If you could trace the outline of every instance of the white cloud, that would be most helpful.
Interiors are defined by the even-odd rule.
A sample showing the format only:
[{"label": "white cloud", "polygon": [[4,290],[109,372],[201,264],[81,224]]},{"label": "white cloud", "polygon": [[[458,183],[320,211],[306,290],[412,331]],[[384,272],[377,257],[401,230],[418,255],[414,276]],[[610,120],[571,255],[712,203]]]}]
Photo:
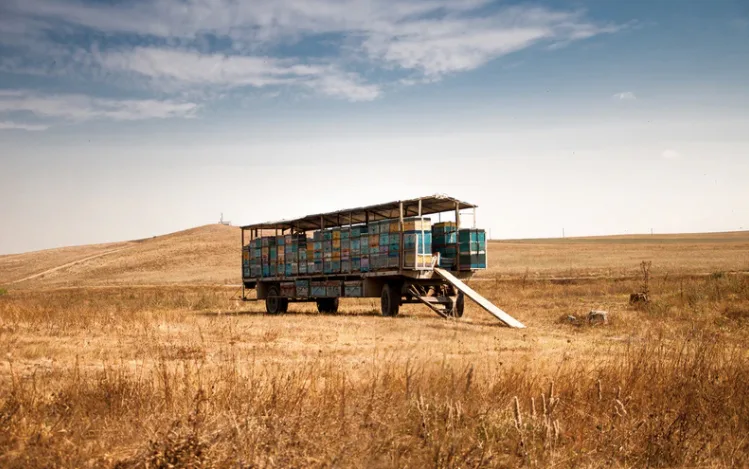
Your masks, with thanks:
[{"label": "white cloud", "polygon": [[396,36],[382,35],[374,35],[363,44],[365,48],[371,56],[377,57],[386,62],[394,63],[405,69],[414,69],[422,71],[426,76],[431,76],[474,69],[497,57],[522,49],[539,40],[550,35],[550,31],[543,28],[511,28],[500,30],[483,27],[475,28],[469,22],[457,21],[448,24],[414,25],[404,28]]},{"label": "white cloud", "polygon": [[402,21],[371,29],[363,46],[370,56],[395,64],[405,69],[416,69],[432,76],[475,69],[497,58],[529,47],[543,41],[569,42],[588,38],[599,34],[614,32],[615,27],[600,27],[584,21],[579,13],[562,12],[536,7],[510,7],[493,14],[477,16],[451,15],[441,18]]},{"label": "white cloud", "polygon": [[616,93],[611,97],[617,100],[624,101],[632,101],[637,99],[637,98],[634,92],[628,91],[624,91],[626,92],[622,92]]},{"label": "white cloud", "polygon": [[133,72],[155,79],[172,80],[185,84],[248,85],[256,87],[280,84],[295,78],[319,74],[320,68],[292,64],[268,57],[208,55],[195,52],[172,49],[139,47],[128,51],[102,54],[100,60],[104,67],[113,70]]},{"label": "white cloud", "polygon": [[672,160],[681,158],[681,154],[675,150],[671,149],[667,149],[662,152],[661,156],[666,159],[670,159]]},{"label": "white cloud", "polygon": [[[19,75],[60,76],[82,80],[93,80],[123,89],[156,89],[164,96],[190,96],[190,101],[207,102],[229,90],[247,88],[311,90],[319,94],[352,101],[372,101],[390,84],[413,85],[435,82],[450,74],[474,70],[497,58],[540,44],[559,46],[620,30],[625,26],[598,24],[586,18],[583,12],[521,5],[487,8],[494,0],[279,0],[267,1],[217,0],[133,0],[125,2],[95,2],[87,0],[5,0],[0,8],[0,41],[16,50],[16,55],[0,58],[0,71]],[[74,104],[70,109],[49,97],[40,100],[27,95],[23,101],[38,114],[54,112],[70,119],[108,118],[121,120],[156,117],[183,117],[193,115],[197,104],[169,100],[111,101],[67,95],[65,102]],[[100,49],[96,42],[66,42],[65,38],[92,30],[109,38]],[[305,41],[326,51],[312,60],[295,53],[295,45]],[[633,92],[618,93],[620,100],[635,99]],[[287,54],[282,57],[273,54],[282,44]]]},{"label": "white cloud", "polygon": [[109,70],[132,72],[146,77],[160,84],[172,87],[195,87],[215,85],[230,88],[245,86],[262,87],[277,85],[295,85],[304,86],[326,95],[343,98],[353,101],[364,101],[373,100],[381,94],[378,86],[364,83],[360,76],[354,73],[346,73],[331,65],[312,65],[299,63],[291,59],[278,59],[271,57],[209,54],[202,54],[192,51],[172,49],[139,47],[132,50],[100,54],[99,59],[102,66]]},{"label": "white cloud", "polygon": [[0,130],[13,130],[36,131],[41,131],[45,130],[50,127],[46,125],[33,124],[19,123],[11,121],[0,121]]},{"label": "white cloud", "polygon": [[280,42],[288,43],[322,34],[341,34],[357,54],[364,53],[371,59],[407,69],[423,71],[427,76],[474,69],[496,58],[543,41],[564,44],[619,30],[622,26],[610,25],[600,26],[585,19],[580,12],[560,11],[542,7],[514,6],[486,12],[479,9],[490,4],[490,0],[277,0],[270,2],[245,2],[233,0],[159,0],[151,2],[140,1],[96,5],[64,0],[10,0],[11,10],[34,19],[36,28],[43,27],[45,20],[79,25],[108,33],[125,33],[171,39],[194,40],[208,34],[230,39],[234,50],[244,54],[268,49]]},{"label": "white cloud", "polygon": [[83,121],[95,118],[103,118],[115,120],[138,120],[158,118],[193,117],[198,107],[195,103],[166,100],[122,100],[95,98],[83,95],[64,94],[48,95],[22,90],[2,90],[0,94],[0,115],[4,114],[24,112],[29,113],[38,118],[48,118],[72,121]]},{"label": "white cloud", "polygon": [[380,95],[380,88],[375,85],[362,83],[357,74],[347,73],[349,74],[328,74],[321,76],[317,79],[306,82],[306,85],[316,91],[330,96],[346,98],[351,101],[372,101]]}]

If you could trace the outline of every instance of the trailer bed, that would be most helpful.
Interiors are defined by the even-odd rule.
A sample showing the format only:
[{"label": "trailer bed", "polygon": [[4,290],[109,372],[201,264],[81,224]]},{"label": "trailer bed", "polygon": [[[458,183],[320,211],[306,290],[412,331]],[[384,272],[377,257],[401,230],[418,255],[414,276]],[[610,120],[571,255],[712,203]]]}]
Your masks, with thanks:
[{"label": "trailer bed", "polygon": [[[340,298],[380,297],[383,316],[395,316],[401,303],[423,303],[442,317],[462,317],[466,295],[509,327],[525,327],[520,323],[461,282],[470,278],[476,270],[486,267],[486,250],[473,250],[474,241],[479,248],[486,237],[474,239],[473,235],[485,233],[475,229],[475,205],[442,195],[433,196],[313,215],[296,219],[242,226],[243,278],[242,299],[246,301],[265,300],[268,314],[285,313],[289,302],[315,301],[320,312],[337,313]],[[453,211],[455,221],[441,224],[454,226],[453,252],[447,245],[446,253],[454,252],[451,271],[438,267],[439,262],[447,259],[432,251],[432,228],[426,229],[423,215]],[[375,267],[370,270],[349,271],[360,258],[351,256],[352,231],[363,226],[366,231],[360,237],[370,239],[369,225],[386,231],[372,231],[371,235],[387,240],[385,244],[365,245],[375,252],[366,255],[367,260],[395,262],[395,267]],[[268,241],[269,254],[263,265],[253,264],[252,269],[273,272],[282,267],[286,274],[248,275],[244,255],[251,245],[256,252],[259,240]],[[320,263],[339,271],[346,262],[347,272],[293,272],[301,266],[306,270]],[[460,229],[461,210],[472,209],[474,229]],[[310,249],[307,244],[328,243],[324,255],[321,248]],[[247,297],[246,290],[257,290],[256,298]],[[296,259],[296,263],[286,265],[286,256]],[[410,216],[412,230],[404,230]],[[417,244],[408,248],[406,239]],[[315,237],[308,238],[307,233],[314,230]],[[456,241],[468,232],[467,240]],[[329,232],[331,238],[322,237]],[[309,252],[313,252],[313,258],[309,259]],[[250,244],[246,244],[248,232]],[[348,296],[345,287],[350,287]]]}]

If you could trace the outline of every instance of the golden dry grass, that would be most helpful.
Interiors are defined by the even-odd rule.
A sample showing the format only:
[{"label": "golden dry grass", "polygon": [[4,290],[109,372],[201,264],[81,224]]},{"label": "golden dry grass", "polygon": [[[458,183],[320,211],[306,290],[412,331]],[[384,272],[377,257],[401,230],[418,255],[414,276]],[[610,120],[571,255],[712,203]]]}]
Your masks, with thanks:
[{"label": "golden dry grass", "polygon": [[[609,241],[495,243],[491,247],[492,268],[471,285],[530,327],[521,331],[506,329],[470,303],[461,321],[444,321],[420,306],[408,306],[397,319],[381,318],[374,300],[344,301],[342,315],[322,316],[307,304],[293,304],[288,316],[265,316],[261,304],[242,304],[232,299],[237,289],[203,285],[217,262],[199,252],[212,252],[221,260],[229,238],[222,228],[210,227],[140,243],[153,243],[117,265],[79,264],[66,281],[64,268],[50,277],[10,286],[0,302],[0,467],[614,467],[749,466],[749,276],[724,271],[745,270],[746,240],[655,243]],[[627,296],[639,287],[635,274],[642,259],[653,259],[652,302],[646,309],[630,307]],[[182,261],[147,263],[162,256],[158,251],[191,253],[190,269],[179,282],[196,285],[162,285]],[[591,308],[609,310],[611,322],[604,326],[567,322],[568,314],[582,318]],[[142,285],[123,285],[130,277]],[[576,260],[572,271],[566,259]]]},{"label": "golden dry grass", "polygon": [[[11,284],[17,288],[136,284],[173,284],[188,283],[223,284],[240,282],[240,260],[236,255],[240,240],[239,228],[220,225],[208,225],[167,235],[127,242],[56,249],[0,257],[0,284]],[[34,276],[28,280],[22,280]]]}]

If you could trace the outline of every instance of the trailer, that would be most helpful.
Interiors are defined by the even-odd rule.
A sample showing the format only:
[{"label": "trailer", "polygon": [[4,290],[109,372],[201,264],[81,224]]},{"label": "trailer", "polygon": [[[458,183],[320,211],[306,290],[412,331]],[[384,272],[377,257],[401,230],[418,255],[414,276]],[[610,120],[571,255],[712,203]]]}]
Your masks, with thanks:
[{"label": "trailer", "polygon": [[[338,312],[341,298],[379,298],[382,316],[397,316],[401,304],[422,303],[443,318],[462,318],[466,296],[509,327],[520,328],[526,327],[463,283],[488,264],[484,234],[481,252],[483,230],[476,229],[476,205],[444,195],[424,197],[311,215],[295,219],[252,224],[241,227],[242,265],[242,301],[264,301],[267,314],[283,314],[291,302],[315,302],[320,313],[332,314]],[[432,249],[432,221],[428,215],[437,215],[440,222],[433,226],[453,230],[441,235],[437,251]],[[461,220],[470,215],[472,228],[461,228]],[[454,220],[441,223],[443,215]],[[247,294],[253,290],[257,293],[253,297]]]}]

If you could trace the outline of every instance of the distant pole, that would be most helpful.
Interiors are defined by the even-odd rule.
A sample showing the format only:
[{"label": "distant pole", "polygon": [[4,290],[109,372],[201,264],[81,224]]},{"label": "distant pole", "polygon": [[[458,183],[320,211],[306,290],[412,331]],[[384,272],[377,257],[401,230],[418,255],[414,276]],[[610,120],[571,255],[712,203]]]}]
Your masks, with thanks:
[{"label": "distant pole", "polygon": [[651,230],[651,237],[653,234],[653,228],[651,228],[650,232]]},{"label": "distant pole", "polygon": [[562,232],[562,238],[565,238],[565,230],[563,227]]}]

